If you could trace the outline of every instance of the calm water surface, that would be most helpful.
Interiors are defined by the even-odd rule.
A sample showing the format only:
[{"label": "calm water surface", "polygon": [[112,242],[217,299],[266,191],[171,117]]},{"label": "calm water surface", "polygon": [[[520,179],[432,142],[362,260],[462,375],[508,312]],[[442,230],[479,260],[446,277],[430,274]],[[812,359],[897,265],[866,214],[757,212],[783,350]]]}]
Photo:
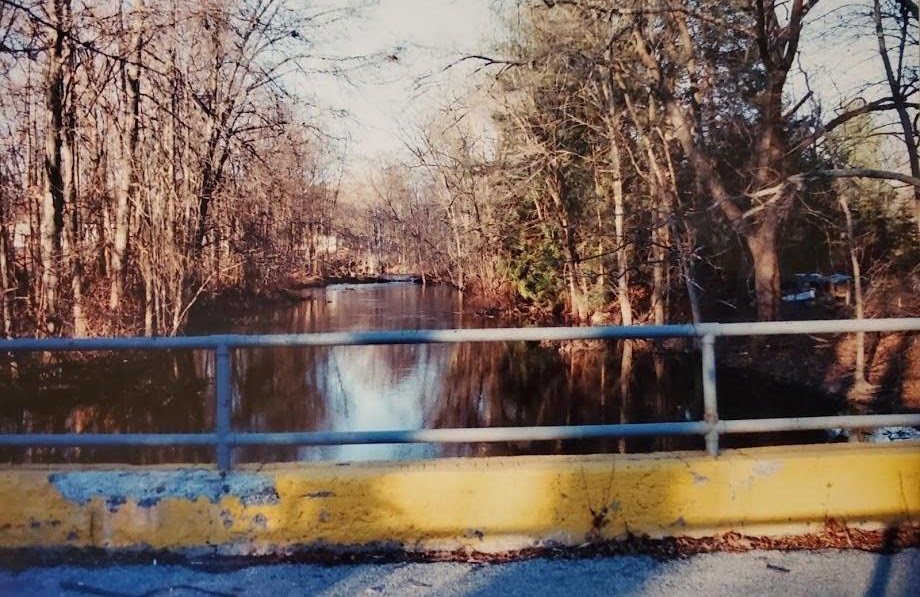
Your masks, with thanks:
[{"label": "calm water surface", "polygon": [[[701,418],[702,404],[696,356],[650,344],[637,351],[628,398],[619,393],[620,343],[609,342],[599,349],[559,351],[559,346],[528,343],[249,349],[234,351],[234,427],[239,430],[266,431],[415,429],[429,427],[478,427],[670,421]],[[84,363],[39,362],[40,354],[20,363],[18,380],[0,373],[0,432],[199,432],[212,429],[213,354],[206,351],[110,354]],[[192,333],[283,333],[343,330],[497,327],[503,322],[464,314],[459,296],[447,287],[425,287],[408,283],[338,285],[313,290],[310,298],[300,303],[262,308],[242,320],[228,321],[215,314],[194,323]],[[308,448],[286,447],[248,447],[235,450],[235,461],[408,459],[446,456],[639,451],[703,447],[698,438],[633,438],[566,442],[522,442],[469,445],[387,445]],[[841,408],[835,402],[736,370],[719,369],[719,395],[722,418],[833,414]],[[0,460],[16,462],[209,462],[212,451],[201,447],[2,450]],[[748,446],[779,441],[779,435],[726,437],[723,445]],[[784,434],[783,442],[823,442],[822,434]]]}]

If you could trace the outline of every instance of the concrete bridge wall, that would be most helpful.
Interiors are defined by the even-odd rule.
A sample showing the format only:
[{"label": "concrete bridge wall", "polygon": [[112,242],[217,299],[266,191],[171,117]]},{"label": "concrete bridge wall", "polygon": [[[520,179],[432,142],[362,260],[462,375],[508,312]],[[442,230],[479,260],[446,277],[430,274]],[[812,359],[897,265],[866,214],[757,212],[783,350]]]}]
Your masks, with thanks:
[{"label": "concrete bridge wall", "polygon": [[893,446],[847,444],[726,450],[717,459],[698,453],[448,459],[416,462],[349,464],[288,464],[244,467],[227,474],[199,466],[141,467],[0,467],[0,548],[57,548],[62,547],[145,548],[179,550],[213,549],[227,553],[267,553],[312,546],[349,548],[390,547],[412,550],[458,550],[496,551],[558,544],[571,545],[635,535],[704,537],[732,531],[744,534],[777,536],[822,531],[830,520],[855,528],[877,528],[895,524],[920,524],[920,442]]}]

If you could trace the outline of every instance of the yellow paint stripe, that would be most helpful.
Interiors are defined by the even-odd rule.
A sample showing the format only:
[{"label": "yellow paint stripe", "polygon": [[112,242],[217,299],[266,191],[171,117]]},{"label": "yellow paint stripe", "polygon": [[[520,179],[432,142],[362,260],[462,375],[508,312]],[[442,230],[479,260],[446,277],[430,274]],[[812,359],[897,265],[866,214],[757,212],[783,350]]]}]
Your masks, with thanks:
[{"label": "yellow paint stripe", "polygon": [[72,546],[118,548],[144,547],[178,549],[217,545],[228,551],[251,553],[314,545],[346,547],[384,545],[413,549],[471,549],[490,551],[624,537],[627,532],[651,537],[682,536],[702,537],[731,532],[776,536],[821,531],[829,519],[857,528],[875,528],[896,523],[920,524],[920,442],[893,446],[839,445],[729,450],[714,459],[699,453],[450,459],[404,463],[330,464],[290,464],[243,468],[226,476],[201,467],[0,467],[0,548]]}]

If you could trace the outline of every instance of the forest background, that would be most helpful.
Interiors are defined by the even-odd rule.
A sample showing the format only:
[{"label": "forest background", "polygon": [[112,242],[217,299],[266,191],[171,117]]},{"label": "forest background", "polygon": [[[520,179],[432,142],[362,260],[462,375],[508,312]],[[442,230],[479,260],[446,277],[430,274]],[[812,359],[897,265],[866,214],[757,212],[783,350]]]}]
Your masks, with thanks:
[{"label": "forest background", "polygon": [[[350,54],[336,35],[374,7],[364,2],[330,4],[276,0],[136,0],[108,3],[91,0],[0,0],[0,334],[6,337],[181,333],[195,307],[228,296],[268,297],[276,290],[333,277],[408,273],[456,287],[475,306],[526,319],[618,324],[779,319],[802,315],[781,297],[796,290],[794,274],[819,271],[850,276],[844,298],[825,295],[818,317],[916,316],[920,311],[920,159],[918,155],[918,8],[914,0],[868,0],[850,3],[811,0],[499,1],[492,3],[496,38],[475,51],[460,52],[413,80],[413,91],[439,99],[400,131],[401,150],[376,159],[372,168],[358,169],[341,126],[342,108],[317,102],[313,82],[370,80],[407,58],[413,48],[399,45]],[[872,54],[852,66],[851,91],[830,104],[803,60],[803,41],[860,45]],[[863,337],[855,349],[857,381],[867,378]]]}]

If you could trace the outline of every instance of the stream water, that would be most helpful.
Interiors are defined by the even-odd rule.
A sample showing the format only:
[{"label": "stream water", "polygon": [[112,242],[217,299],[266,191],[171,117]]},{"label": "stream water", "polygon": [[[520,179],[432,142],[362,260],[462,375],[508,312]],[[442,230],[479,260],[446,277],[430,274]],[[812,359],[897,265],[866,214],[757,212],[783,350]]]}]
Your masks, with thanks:
[{"label": "stream water", "polygon": [[[374,430],[438,427],[479,427],[669,421],[701,418],[702,404],[696,353],[643,342],[637,350],[627,399],[619,394],[620,343],[610,342],[590,350],[528,343],[246,349],[233,352],[234,428],[251,431]],[[212,429],[213,354],[204,350],[105,354],[93,359],[39,362],[43,355],[32,355],[20,363],[20,374],[16,380],[0,378],[0,432],[199,432]],[[444,286],[425,287],[407,282],[358,285],[338,285],[312,290],[304,302],[262,308],[234,321],[213,312],[193,323],[193,333],[284,333],[341,330],[497,327],[503,322],[466,313],[458,294]],[[499,443],[466,445],[391,445],[320,447],[253,447],[234,450],[236,462],[399,459],[451,456],[694,449],[703,447],[699,438],[632,438],[584,441]],[[836,414],[842,405],[818,394],[724,367],[719,369],[719,405],[722,418]],[[177,447],[169,448],[0,449],[0,462],[210,462],[214,456],[208,448]],[[781,441],[777,435],[723,437],[724,446],[751,446]],[[824,442],[823,433],[786,433],[782,443]]]}]

